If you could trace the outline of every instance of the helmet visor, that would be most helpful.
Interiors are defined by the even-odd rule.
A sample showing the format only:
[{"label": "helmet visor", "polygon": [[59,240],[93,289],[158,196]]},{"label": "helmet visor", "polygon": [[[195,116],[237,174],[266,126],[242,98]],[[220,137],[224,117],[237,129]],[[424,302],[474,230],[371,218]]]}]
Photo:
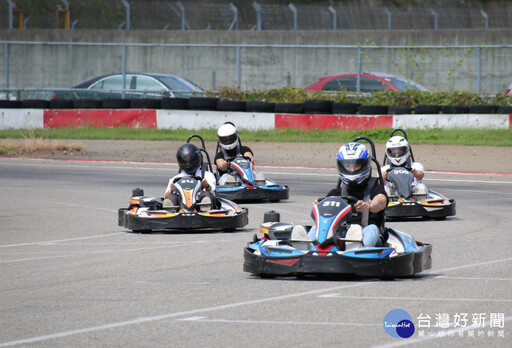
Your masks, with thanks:
[{"label": "helmet visor", "polygon": [[387,152],[388,156],[395,158],[399,158],[403,156],[407,155],[408,151],[408,147],[406,146],[401,146],[397,147],[392,147],[387,149]]},{"label": "helmet visor", "polygon": [[238,137],[237,133],[235,131],[235,133],[228,135],[224,136],[220,136],[218,137],[220,144],[227,146],[234,144],[237,141]]},{"label": "helmet visor", "polygon": [[364,159],[358,158],[360,159],[348,159],[338,160],[337,162],[337,166],[339,173],[346,175],[351,175],[358,174],[363,172],[367,169],[368,163],[368,159]]}]

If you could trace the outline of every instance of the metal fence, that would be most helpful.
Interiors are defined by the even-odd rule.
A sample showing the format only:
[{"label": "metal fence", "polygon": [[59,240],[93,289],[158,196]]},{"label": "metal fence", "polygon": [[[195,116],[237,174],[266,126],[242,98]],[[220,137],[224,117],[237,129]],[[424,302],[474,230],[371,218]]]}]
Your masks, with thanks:
[{"label": "metal fence", "polygon": [[293,86],[303,87],[316,81],[320,76],[344,73],[381,72],[407,77],[435,91],[464,91],[491,94],[503,92],[512,81],[512,45],[478,46],[403,46],[343,45],[269,45],[247,44],[169,44],[62,42],[32,42],[0,41],[0,53],[4,58],[0,71],[0,89],[40,89],[69,88],[93,77],[109,73],[144,72],[168,73],[184,77],[205,89],[214,90],[224,86],[234,86],[244,89],[267,89]]},{"label": "metal fence", "polygon": [[368,29],[388,30],[397,29],[465,29],[512,28],[512,3],[503,1],[484,3],[456,1],[422,1],[414,6],[402,7],[397,6],[391,1],[380,2],[389,6],[370,6],[363,1],[335,1],[321,5],[297,2],[273,1],[219,1],[123,0],[102,1],[88,0],[50,0],[46,1],[24,0],[6,0],[0,2],[0,28],[29,29],[149,29],[172,30],[335,30]]}]

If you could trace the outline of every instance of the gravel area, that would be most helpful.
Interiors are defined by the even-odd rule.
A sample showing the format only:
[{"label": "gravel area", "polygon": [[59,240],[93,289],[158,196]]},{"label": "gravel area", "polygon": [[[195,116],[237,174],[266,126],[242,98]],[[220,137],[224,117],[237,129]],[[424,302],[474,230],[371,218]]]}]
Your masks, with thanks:
[{"label": "gravel area", "polygon": [[[512,149],[508,147],[434,145],[413,145],[412,148],[415,159],[423,164],[426,170],[435,171],[480,172],[491,173],[505,173],[512,174]],[[66,142],[81,144],[83,149],[82,153],[49,153],[33,155],[29,154],[14,156],[37,157],[56,159],[79,159],[154,162],[175,162],[175,152],[183,142],[173,141],[144,141],[122,140],[75,140]],[[334,168],[336,152],[341,144],[331,143],[293,143],[253,142],[244,144],[250,146],[255,154],[256,165],[283,166],[328,167]],[[212,160],[215,154],[216,142],[206,142],[207,150]],[[376,144],[376,148],[378,160],[382,161],[384,154],[384,144]]]}]

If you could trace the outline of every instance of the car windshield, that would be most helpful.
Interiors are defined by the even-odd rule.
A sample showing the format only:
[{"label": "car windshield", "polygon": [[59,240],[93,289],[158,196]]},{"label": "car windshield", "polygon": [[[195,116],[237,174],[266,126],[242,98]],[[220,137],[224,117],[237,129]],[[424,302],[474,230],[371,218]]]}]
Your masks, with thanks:
[{"label": "car windshield", "polygon": [[427,91],[429,90],[425,87],[421,85],[410,80],[400,78],[392,77],[394,78],[389,78],[389,81],[396,87],[401,91],[411,90],[411,89],[423,91]]}]

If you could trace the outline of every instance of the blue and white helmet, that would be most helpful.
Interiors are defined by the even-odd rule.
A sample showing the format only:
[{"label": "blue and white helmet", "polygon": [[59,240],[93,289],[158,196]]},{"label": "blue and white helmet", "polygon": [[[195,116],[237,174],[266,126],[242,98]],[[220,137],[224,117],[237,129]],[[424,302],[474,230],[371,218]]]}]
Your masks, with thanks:
[{"label": "blue and white helmet", "polygon": [[371,175],[372,168],[371,165],[371,157],[366,147],[358,142],[352,142],[341,146],[338,151],[337,156],[337,164],[338,172],[341,178],[342,182],[348,185],[361,184],[365,182]]}]

